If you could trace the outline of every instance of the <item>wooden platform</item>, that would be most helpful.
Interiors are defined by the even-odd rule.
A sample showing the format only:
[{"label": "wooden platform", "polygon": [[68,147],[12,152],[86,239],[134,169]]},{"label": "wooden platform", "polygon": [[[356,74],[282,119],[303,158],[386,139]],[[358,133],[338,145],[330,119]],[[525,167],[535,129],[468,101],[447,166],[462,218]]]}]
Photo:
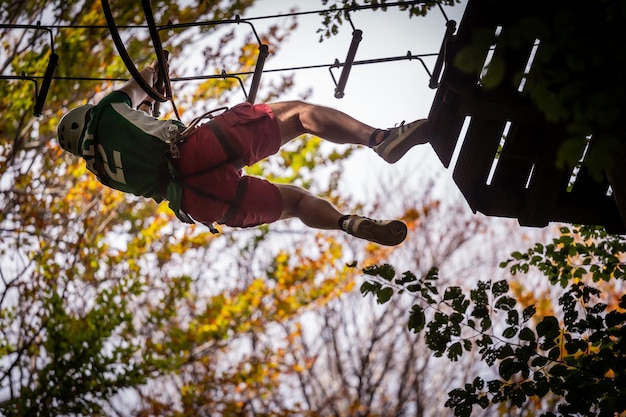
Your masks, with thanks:
[{"label": "wooden platform", "polygon": [[[473,211],[490,216],[517,218],[521,225],[542,227],[551,222],[603,225],[612,233],[626,233],[626,229],[608,181],[595,181],[582,168],[573,180],[571,171],[558,169],[556,163],[557,150],[567,135],[563,126],[548,123],[512,82],[504,82],[494,89],[485,89],[480,84],[480,73],[461,72],[452,63],[457,53],[470,43],[477,30],[495,31],[507,31],[510,23],[518,19],[520,10],[535,7],[527,1],[469,0],[466,10],[455,35],[445,44],[443,72],[429,116],[431,123],[429,135],[432,147],[445,167],[450,167],[454,155],[453,178]],[[529,42],[521,48],[498,48],[497,41],[480,52],[487,61],[489,54],[502,57],[506,63],[505,79],[510,80],[526,68],[540,39],[534,42]],[[543,2],[535,8],[542,13],[555,13],[549,7],[550,2]]]}]

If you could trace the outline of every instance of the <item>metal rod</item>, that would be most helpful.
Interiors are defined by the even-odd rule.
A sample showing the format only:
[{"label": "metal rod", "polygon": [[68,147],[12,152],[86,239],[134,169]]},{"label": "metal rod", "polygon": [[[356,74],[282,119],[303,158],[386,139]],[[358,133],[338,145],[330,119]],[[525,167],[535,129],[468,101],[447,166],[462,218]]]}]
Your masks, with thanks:
[{"label": "metal rod", "polygon": [[[406,60],[418,60],[422,62],[424,58],[438,57],[438,53],[428,53],[430,54],[408,55],[362,60],[357,60],[353,62],[353,66],[383,63]],[[222,70],[222,74],[218,74],[191,76],[171,77],[171,82],[192,81],[242,76],[253,75],[252,71],[228,73]],[[302,66],[298,66],[269,69],[264,69],[262,73],[271,73],[314,69],[327,68],[339,68],[344,65],[338,61],[332,64],[327,63]],[[113,81],[124,82],[130,80],[126,77],[90,77],[68,76],[55,76],[53,80],[72,81]],[[43,76],[8,75],[0,75],[0,79],[9,80],[41,80]]]},{"label": "metal rod", "polygon": [[42,83],[41,88],[37,96],[35,105],[33,111],[34,116],[38,117],[41,116],[43,108],[48,92],[50,86],[53,79],[54,73],[58,64],[58,56],[56,53],[52,53],[49,58],[47,67]]},{"label": "metal rod", "polygon": [[156,101],[165,102],[169,98],[159,93],[145,81],[135,66],[127,51],[118,31],[108,0],[101,0],[103,10],[108,26],[110,34],[118,52],[127,69],[130,73],[132,77],[137,83],[146,93],[148,95]]},{"label": "metal rod", "polygon": [[446,59],[448,43],[452,37],[456,29],[456,21],[452,20],[448,20],[446,24],[446,29],[438,57],[434,67],[432,75],[430,79],[429,86],[432,90],[438,88],[439,84],[440,73],[441,73],[445,59]]},{"label": "metal rod", "polygon": [[356,52],[359,44],[362,38],[362,30],[357,29],[353,31],[351,44],[348,51],[347,55],[339,81],[335,89],[335,98],[341,98],[345,96],[344,92],[348,77],[353,64]]},{"label": "metal rod", "polygon": [[258,89],[260,83],[260,79],[263,72],[264,63],[266,59],[269,54],[269,49],[268,45],[262,44],[259,48],[259,56],[258,56],[250,90],[247,101],[252,104],[255,102]]}]

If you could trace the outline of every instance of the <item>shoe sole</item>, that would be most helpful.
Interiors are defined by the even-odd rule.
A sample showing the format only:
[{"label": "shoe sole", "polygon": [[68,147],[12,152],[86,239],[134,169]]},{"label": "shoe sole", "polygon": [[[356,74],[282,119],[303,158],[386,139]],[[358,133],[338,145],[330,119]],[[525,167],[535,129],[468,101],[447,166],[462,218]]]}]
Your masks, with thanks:
[{"label": "shoe sole", "polygon": [[385,161],[392,164],[396,162],[400,159],[413,147],[428,142],[424,139],[423,134],[428,120],[425,119],[421,121],[415,122],[416,126],[411,128],[406,134],[405,132],[406,137],[400,141],[396,140],[388,141],[383,141],[378,147],[376,151]]},{"label": "shoe sole", "polygon": [[375,222],[367,220],[363,220],[357,225],[354,235],[379,244],[387,246],[395,246],[403,242],[407,235],[407,227],[403,222],[396,220],[391,221],[385,224],[379,224]]}]

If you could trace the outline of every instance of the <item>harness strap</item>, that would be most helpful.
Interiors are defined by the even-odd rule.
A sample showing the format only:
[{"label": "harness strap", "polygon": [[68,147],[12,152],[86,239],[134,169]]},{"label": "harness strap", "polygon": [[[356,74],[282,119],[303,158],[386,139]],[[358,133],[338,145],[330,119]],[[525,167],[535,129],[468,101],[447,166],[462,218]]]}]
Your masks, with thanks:
[{"label": "harness strap", "polygon": [[[218,197],[207,191],[191,184],[184,180],[206,174],[228,163],[234,164],[237,168],[243,166],[236,150],[230,137],[215,120],[210,120],[204,126],[208,127],[216,137],[226,156],[226,160],[220,164],[196,171],[183,174],[172,175],[168,170],[164,170],[168,178],[165,182],[165,186],[170,181],[180,184],[184,188],[202,197],[222,202],[229,206],[223,217],[216,221],[215,223],[224,224],[230,221],[241,206],[242,202],[247,190],[247,181],[239,181],[235,195],[232,199],[228,200]],[[184,138],[193,131],[190,128],[187,132],[183,132],[178,143],[184,145]],[[213,230],[213,226],[202,222]]]},{"label": "harness strap", "polygon": [[[219,164],[195,171],[177,175],[175,179],[179,181],[189,178],[191,178],[206,174],[218,168],[227,163],[231,163],[238,167],[237,163],[240,160],[230,138],[219,125],[216,121],[212,120],[205,124],[205,126],[209,127],[218,140],[218,142],[226,154],[226,160]],[[186,136],[182,136],[181,139],[176,143],[183,144]],[[186,185],[181,182],[184,187]],[[191,133],[190,131],[187,135]]]},{"label": "harness strap", "polygon": [[247,190],[247,181],[239,181],[235,195],[230,201],[216,196],[206,191],[188,183],[180,182],[178,178],[172,178],[171,181],[178,181],[186,189],[202,197],[203,197],[222,202],[228,205],[228,209],[222,218],[216,220],[217,223],[224,224],[231,220],[234,216],[236,212],[240,207]]},{"label": "harness strap", "polygon": [[233,144],[232,138],[225,132],[216,120],[211,120],[205,124],[213,132],[225,153],[227,158],[226,162],[231,163],[240,169],[244,165],[240,158],[239,154]]},{"label": "harness strap", "polygon": [[224,216],[216,222],[220,224],[224,224],[230,221],[234,216],[236,212],[241,206],[248,187],[248,183],[246,181],[240,180],[236,192],[235,197],[231,201],[227,210]]}]

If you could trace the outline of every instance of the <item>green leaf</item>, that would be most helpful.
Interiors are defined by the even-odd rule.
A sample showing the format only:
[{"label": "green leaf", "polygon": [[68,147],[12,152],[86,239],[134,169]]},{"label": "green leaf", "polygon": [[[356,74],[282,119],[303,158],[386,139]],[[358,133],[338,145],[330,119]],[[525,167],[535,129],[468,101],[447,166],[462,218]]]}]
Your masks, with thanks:
[{"label": "green leaf", "polygon": [[484,48],[480,46],[473,46],[473,45],[462,49],[455,55],[454,60],[454,65],[462,71],[466,72],[475,73],[479,73],[481,69],[484,62],[484,53],[483,55]]},{"label": "green leaf", "polygon": [[506,323],[510,325],[515,325],[516,327],[519,323],[519,315],[518,311],[513,309],[514,310],[510,310],[507,312],[507,316]]},{"label": "green leaf", "polygon": [[549,379],[551,380],[547,381],[549,382],[550,388],[555,395],[559,396],[563,394],[564,392],[564,382],[562,378],[558,377],[554,377]]},{"label": "green leaf", "polygon": [[500,377],[506,381],[508,381],[515,372],[517,368],[515,360],[511,358],[507,358],[500,362],[498,370]]},{"label": "green leaf", "polygon": [[421,292],[422,288],[422,285],[419,283],[415,283],[417,284],[408,285],[406,288],[406,290],[414,294],[417,293]]},{"label": "green leaf", "polygon": [[488,391],[491,393],[495,393],[499,391],[504,383],[500,380],[492,380],[487,382]]},{"label": "green leaf", "polygon": [[379,276],[387,281],[391,281],[395,275],[395,270],[393,266],[389,264],[385,264],[381,265],[373,265],[363,269],[363,273],[373,276]]},{"label": "green leaf", "polygon": [[515,354],[513,349],[510,344],[506,344],[501,346],[498,350],[497,358],[499,359],[503,359],[512,357]]},{"label": "green leaf", "polygon": [[528,321],[529,319],[533,317],[536,312],[536,308],[534,305],[530,305],[523,310],[522,314],[522,318],[524,323]]},{"label": "green leaf", "polygon": [[508,292],[509,290],[509,285],[507,281],[506,280],[502,280],[493,284],[492,288],[492,292],[494,297],[498,297]]},{"label": "green leaf", "polygon": [[395,282],[400,285],[405,285],[408,283],[416,282],[417,278],[414,274],[409,271],[405,271],[403,274],[401,279],[396,279]]},{"label": "green leaf", "polygon": [[542,320],[536,327],[538,336],[546,336],[550,331],[550,333],[554,332],[558,333],[559,329],[559,324],[557,319],[553,316],[545,316]]},{"label": "green leaf", "polygon": [[472,350],[472,343],[471,341],[466,339],[463,343],[464,349],[469,352]]},{"label": "green leaf", "polygon": [[488,317],[486,317],[482,319],[480,323],[481,325],[481,331],[486,331],[490,329],[492,324],[492,322],[490,318]]},{"label": "green leaf", "polygon": [[476,305],[474,309],[471,314],[472,317],[481,318],[485,318],[489,316],[489,310],[487,306],[481,305]]},{"label": "green leaf", "polygon": [[550,385],[547,380],[541,380],[543,381],[536,382],[535,385],[535,395],[539,397],[540,398],[544,397],[550,390]]},{"label": "green leaf", "polygon": [[490,402],[490,401],[487,395],[483,394],[478,397],[478,404],[482,409],[486,409],[489,406]]},{"label": "green leaf", "polygon": [[460,296],[454,299],[452,303],[452,308],[453,306],[454,310],[460,313],[465,313],[470,304],[469,300],[465,299],[464,295],[461,294]]},{"label": "green leaf", "polygon": [[608,313],[605,318],[606,326],[609,328],[623,325],[626,320],[626,313],[624,312],[620,312],[616,310],[615,310]]},{"label": "green leaf", "polygon": [[423,308],[418,305],[413,305],[410,312],[409,320],[408,324],[408,328],[415,333],[421,332],[424,328],[426,323],[426,319]]},{"label": "green leaf", "polygon": [[368,281],[364,281],[360,288],[360,290],[362,295],[364,296],[368,294],[368,293],[375,294],[383,287],[380,283],[376,282]]},{"label": "green leaf", "polygon": [[385,287],[378,291],[376,295],[378,304],[384,304],[388,302],[391,298],[393,296],[394,292],[393,288],[389,287]]},{"label": "green leaf", "polygon": [[510,310],[515,307],[516,303],[517,303],[515,299],[511,297],[507,296],[502,296],[496,300],[496,302],[494,306],[495,308],[500,309],[506,311]]},{"label": "green leaf", "polygon": [[449,346],[447,355],[448,357],[451,361],[457,361],[459,357],[461,357],[463,353],[463,348],[460,342],[456,342]]},{"label": "green leaf", "polygon": [[517,407],[522,407],[526,398],[526,396],[521,389],[514,389],[511,394],[510,399],[511,403]]},{"label": "green leaf", "polygon": [[558,346],[554,346],[548,353],[548,358],[554,361],[558,360],[560,356],[561,352],[560,351],[560,347]]},{"label": "green leaf", "polygon": [[526,381],[521,384],[521,389],[523,393],[527,396],[532,396],[536,394],[536,385],[535,383],[530,381]]},{"label": "green leaf", "polygon": [[479,306],[483,306],[487,305],[489,299],[486,290],[488,287],[488,283],[481,281],[479,281],[476,289],[470,290],[470,299],[475,302]]},{"label": "green leaf", "polygon": [[454,408],[454,415],[457,417],[469,417],[471,414],[473,402],[472,399],[472,395],[464,390],[456,388],[458,389],[454,389],[448,393],[448,399],[445,404],[446,407]]},{"label": "green leaf", "polygon": [[519,335],[520,340],[530,341],[534,341],[535,339],[535,333],[529,328],[527,327],[523,327]]},{"label": "green leaf", "polygon": [[553,366],[552,366],[549,371],[550,375],[558,377],[565,376],[568,374],[568,370],[566,366],[561,364],[557,364]]},{"label": "green leaf", "polygon": [[514,326],[512,326],[505,329],[502,334],[504,338],[510,338],[508,339],[515,337],[517,334],[518,328]]},{"label": "green leaf", "polygon": [[449,321],[454,324],[457,324],[462,322],[464,318],[465,317],[461,314],[457,312],[452,312],[449,316]]},{"label": "green leaf", "polygon": [[457,286],[453,286],[455,287],[448,287],[445,289],[443,299],[446,300],[450,300],[458,298],[462,293],[461,288]]},{"label": "green leaf", "polygon": [[428,272],[424,278],[424,281],[437,281],[439,278],[439,272],[438,268],[434,267],[431,267]]},{"label": "green leaf", "polygon": [[575,269],[573,275],[576,278],[582,278],[587,272],[587,270],[586,269],[582,267],[579,267]]}]

